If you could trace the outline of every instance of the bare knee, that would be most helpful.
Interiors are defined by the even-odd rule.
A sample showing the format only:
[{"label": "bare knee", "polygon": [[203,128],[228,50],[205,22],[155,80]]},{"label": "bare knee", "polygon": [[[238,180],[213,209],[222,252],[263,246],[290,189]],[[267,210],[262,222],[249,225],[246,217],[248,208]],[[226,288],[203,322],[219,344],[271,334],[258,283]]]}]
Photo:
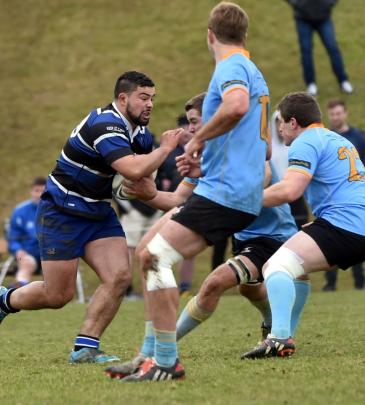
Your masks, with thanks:
[{"label": "bare knee", "polygon": [[218,276],[213,273],[206,279],[206,280],[203,284],[203,285],[199,293],[200,300],[203,300],[213,296],[220,296],[223,291],[222,290],[222,284]]},{"label": "bare knee", "polygon": [[58,309],[63,307],[74,298],[74,291],[73,289],[69,289],[61,292],[56,293],[48,294],[48,303],[50,308],[54,309]]}]

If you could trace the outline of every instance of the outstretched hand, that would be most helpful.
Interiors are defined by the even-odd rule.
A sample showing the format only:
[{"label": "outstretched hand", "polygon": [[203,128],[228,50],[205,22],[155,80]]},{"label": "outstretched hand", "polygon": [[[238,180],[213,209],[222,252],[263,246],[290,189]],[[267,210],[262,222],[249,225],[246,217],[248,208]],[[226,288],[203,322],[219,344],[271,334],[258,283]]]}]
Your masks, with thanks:
[{"label": "outstretched hand", "polygon": [[152,199],[156,196],[157,192],[156,185],[152,176],[147,177],[143,177],[140,179],[132,182],[127,180],[123,180],[123,191],[132,196],[138,199],[147,201]]},{"label": "outstretched hand", "polygon": [[184,154],[176,157],[176,163],[177,169],[179,173],[182,177],[187,176],[193,178],[201,177],[200,158],[194,158],[184,153]]}]

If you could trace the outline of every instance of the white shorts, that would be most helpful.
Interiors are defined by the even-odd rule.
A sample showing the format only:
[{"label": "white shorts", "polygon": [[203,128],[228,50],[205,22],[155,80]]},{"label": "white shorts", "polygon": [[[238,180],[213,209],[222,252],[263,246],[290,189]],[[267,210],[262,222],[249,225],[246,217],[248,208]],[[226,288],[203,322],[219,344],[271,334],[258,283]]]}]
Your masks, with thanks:
[{"label": "white shorts", "polygon": [[121,223],[126,235],[127,246],[131,248],[135,248],[143,236],[151,227],[162,215],[162,211],[158,210],[154,215],[148,217],[141,214],[138,210],[132,208],[127,213],[122,215],[121,219]]}]

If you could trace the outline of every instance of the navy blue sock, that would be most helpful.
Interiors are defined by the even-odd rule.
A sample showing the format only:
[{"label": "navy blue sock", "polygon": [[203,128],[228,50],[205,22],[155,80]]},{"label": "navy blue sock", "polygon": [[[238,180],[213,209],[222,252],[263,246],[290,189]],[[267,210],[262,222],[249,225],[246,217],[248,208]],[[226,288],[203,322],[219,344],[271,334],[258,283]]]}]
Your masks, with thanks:
[{"label": "navy blue sock", "polygon": [[7,314],[19,312],[20,310],[13,308],[10,303],[10,297],[12,293],[17,289],[15,288],[10,288],[6,293],[0,296],[0,309]]},{"label": "navy blue sock", "polygon": [[74,351],[76,351],[80,350],[84,348],[91,348],[98,349],[99,347],[100,342],[99,338],[94,337],[82,334],[80,334],[76,337],[75,342]]}]

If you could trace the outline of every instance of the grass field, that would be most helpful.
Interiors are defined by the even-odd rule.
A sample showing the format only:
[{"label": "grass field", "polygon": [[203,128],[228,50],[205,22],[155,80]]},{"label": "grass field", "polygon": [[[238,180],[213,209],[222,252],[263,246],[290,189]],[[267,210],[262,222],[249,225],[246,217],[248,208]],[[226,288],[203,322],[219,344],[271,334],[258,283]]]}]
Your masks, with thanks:
[{"label": "grass field", "polygon": [[[24,312],[7,318],[1,326],[1,369],[0,404],[105,404],[109,403],[150,404],[154,403],[169,404],[183,403],[192,404],[362,404],[365,400],[363,343],[365,339],[365,326],[364,315],[365,307],[364,292],[343,291],[332,293],[313,293],[306,307],[297,337],[298,353],[291,359],[273,359],[261,361],[241,361],[239,357],[241,352],[255,344],[259,337],[259,314],[245,301],[237,296],[224,296],[214,317],[180,342],[180,355],[187,370],[186,381],[155,384],[126,384],[108,379],[102,372],[104,366],[90,365],[70,366],[66,361],[76,333],[84,313],[84,305],[72,304],[61,310],[55,311]],[[142,302],[126,302],[103,339],[103,349],[119,354],[123,359],[133,356],[141,340],[143,331]]]}]

